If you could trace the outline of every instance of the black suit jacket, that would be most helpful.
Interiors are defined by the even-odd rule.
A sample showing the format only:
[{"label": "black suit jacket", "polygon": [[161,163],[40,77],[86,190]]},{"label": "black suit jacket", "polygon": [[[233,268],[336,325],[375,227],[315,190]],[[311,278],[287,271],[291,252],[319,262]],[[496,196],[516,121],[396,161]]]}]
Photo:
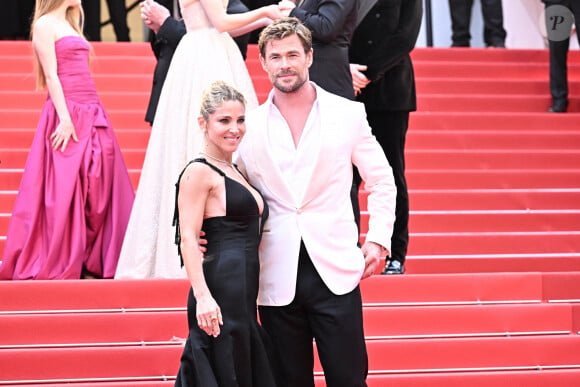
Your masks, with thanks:
[{"label": "black suit jacket", "polygon": [[305,0],[301,6],[293,9],[290,14],[303,22],[312,31],[314,56],[313,63],[309,71],[310,79],[320,86],[328,91],[350,99],[354,99],[354,94],[349,64],[348,50],[355,27],[359,0]]},{"label": "black suit jacket", "polygon": [[157,59],[157,63],[154,70],[152,88],[149,102],[145,118],[146,121],[152,125],[160,95],[170,64],[172,57],[177,46],[182,37],[187,32],[183,21],[178,21],[169,16],[160,28],[158,32],[151,43],[153,51]]},{"label": "black suit jacket", "polygon": [[350,63],[367,65],[366,76],[371,82],[356,99],[364,103],[367,110],[382,111],[411,111],[416,110],[416,95],[413,66],[409,55],[415,45],[421,25],[422,13],[422,0],[378,0],[361,22],[355,31],[350,48]]}]

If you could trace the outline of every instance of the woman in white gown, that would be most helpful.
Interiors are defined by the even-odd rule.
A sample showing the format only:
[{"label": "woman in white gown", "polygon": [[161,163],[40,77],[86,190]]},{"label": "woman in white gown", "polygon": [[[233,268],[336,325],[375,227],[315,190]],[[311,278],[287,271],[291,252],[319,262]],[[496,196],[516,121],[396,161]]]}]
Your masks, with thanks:
[{"label": "woman in white gown", "polygon": [[278,5],[271,5],[241,14],[226,14],[227,0],[180,0],[180,7],[187,31],[177,47],[173,57],[163,86],[153,124],[135,200],[114,278],[186,278],[174,242],[173,213],[175,205],[175,185],[178,175],[188,160],[192,159],[200,150],[203,138],[197,119],[202,91],[215,80],[222,80],[234,86],[245,95],[248,110],[258,105],[257,98],[247,69],[238,48],[228,32],[244,33],[266,25],[270,20],[280,17]]}]

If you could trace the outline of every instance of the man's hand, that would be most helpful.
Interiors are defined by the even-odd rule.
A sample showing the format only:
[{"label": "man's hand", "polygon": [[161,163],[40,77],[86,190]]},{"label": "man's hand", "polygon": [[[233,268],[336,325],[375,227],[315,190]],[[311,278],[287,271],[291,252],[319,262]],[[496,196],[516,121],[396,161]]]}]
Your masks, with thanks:
[{"label": "man's hand", "polygon": [[365,269],[361,278],[362,279],[368,278],[374,274],[377,267],[381,259],[388,255],[388,250],[382,246],[374,242],[365,242],[361,249],[365,260]]},{"label": "man's hand", "polygon": [[153,32],[157,33],[162,25],[169,16],[170,18],[170,13],[168,9],[153,0],[146,0],[140,3],[141,13],[140,12],[141,17],[144,22]]}]

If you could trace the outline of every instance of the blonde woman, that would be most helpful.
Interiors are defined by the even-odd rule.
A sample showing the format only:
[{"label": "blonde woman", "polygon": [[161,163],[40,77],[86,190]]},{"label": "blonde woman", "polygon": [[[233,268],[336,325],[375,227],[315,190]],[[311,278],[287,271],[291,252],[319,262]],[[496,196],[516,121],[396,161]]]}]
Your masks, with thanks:
[{"label": "blonde woman", "polygon": [[[199,124],[204,134],[204,146],[196,159],[189,163],[179,177],[175,216],[178,246],[191,284],[188,301],[189,336],[185,346],[175,386],[191,387],[198,386],[274,387],[275,383],[269,361],[270,355],[264,332],[257,322],[257,300],[259,271],[258,246],[269,209],[260,193],[251,186],[232,161],[232,156],[245,135],[245,99],[240,92],[223,82],[217,81],[202,95]],[[198,242],[202,228],[208,243],[205,255],[200,252]]]},{"label": "blonde woman", "polygon": [[113,278],[124,234],[134,197],[133,189],[119,147],[109,120],[98,98],[88,63],[90,48],[82,33],[83,13],[80,0],[37,0],[31,29],[32,44],[36,62],[38,87],[47,89],[48,97],[44,105],[28,159],[10,222],[0,273],[0,279],[50,279]]}]

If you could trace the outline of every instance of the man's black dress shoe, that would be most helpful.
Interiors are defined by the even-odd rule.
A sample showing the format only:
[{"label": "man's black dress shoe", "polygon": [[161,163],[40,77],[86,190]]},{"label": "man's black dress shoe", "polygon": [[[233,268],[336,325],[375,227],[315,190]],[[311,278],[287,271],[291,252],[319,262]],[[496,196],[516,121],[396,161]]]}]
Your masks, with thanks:
[{"label": "man's black dress shoe", "polygon": [[505,43],[501,42],[495,42],[488,45],[486,46],[489,48],[506,48]]},{"label": "man's black dress shoe", "polygon": [[566,109],[568,108],[564,107],[553,106],[548,109],[548,112],[553,113],[564,113],[568,110]]},{"label": "man's black dress shoe", "polygon": [[563,113],[567,111],[568,103],[568,101],[565,101],[561,102],[554,102],[552,106],[548,109],[548,112],[555,113]]},{"label": "man's black dress shoe", "polygon": [[385,267],[381,273],[382,274],[404,274],[405,270],[404,264],[396,260],[389,260],[385,266]]}]

